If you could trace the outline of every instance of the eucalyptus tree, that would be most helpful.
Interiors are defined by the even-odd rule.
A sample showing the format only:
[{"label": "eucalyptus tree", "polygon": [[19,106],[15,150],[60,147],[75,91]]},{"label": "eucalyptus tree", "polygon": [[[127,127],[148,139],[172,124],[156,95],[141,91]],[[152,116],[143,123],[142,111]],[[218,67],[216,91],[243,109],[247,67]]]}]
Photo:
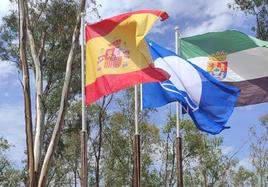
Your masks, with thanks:
[{"label": "eucalyptus tree", "polygon": [[250,140],[250,151],[253,168],[255,170],[257,179],[258,179],[258,186],[262,187],[267,186],[268,180],[267,182],[268,176],[268,115],[266,115],[260,118],[260,124],[256,126],[254,126],[249,130]]},{"label": "eucalyptus tree", "polygon": [[240,166],[238,170],[233,174],[233,185],[237,187],[252,186],[252,187],[257,186],[257,178],[254,172],[250,171],[242,166]]},{"label": "eucalyptus tree", "polygon": [[[39,186],[44,186],[49,166],[51,159],[59,140],[59,135],[64,122],[64,117],[70,96],[73,97],[78,93],[78,85],[79,77],[77,73],[72,73],[72,70],[76,71],[80,70],[79,63],[72,64],[79,61],[78,42],[80,30],[80,20],[81,14],[85,9],[85,0],[79,2],[74,0],[66,1],[59,0],[49,1],[48,0],[38,1],[19,1],[21,4],[20,9],[26,11],[24,26],[27,32],[27,45],[24,47],[27,52],[25,57],[35,76],[35,87],[34,91],[36,96],[35,107],[36,111],[34,144],[35,172],[39,178]],[[23,67],[19,60],[18,47],[18,37],[22,35],[22,31],[18,31],[18,10],[12,10],[9,15],[3,19],[3,25],[1,29],[0,55],[2,60],[8,60],[16,63],[19,69]],[[52,120],[55,125],[54,132],[51,139],[45,159],[43,159],[45,151],[41,149],[43,144],[45,124],[49,124]],[[41,168],[40,160],[44,161]],[[70,87],[70,82],[75,85]],[[33,121],[28,115],[28,120]],[[27,139],[32,137],[28,134]],[[54,103],[50,100],[54,98]],[[11,2],[16,3],[16,1]]]},{"label": "eucalyptus tree", "polygon": [[[183,151],[182,155],[183,161],[183,170],[184,186],[227,186],[232,184],[230,180],[235,169],[235,167],[238,161],[235,157],[239,150],[229,154],[224,154],[222,148],[223,138],[219,136],[211,136],[198,130],[191,120],[186,119],[181,121],[180,125],[182,138],[183,142]],[[175,156],[175,151],[176,123],[176,119],[174,115],[168,118],[167,123],[164,128],[163,133],[165,136],[165,140],[162,138],[165,146],[162,146],[162,155],[163,161],[162,166],[160,170],[160,176],[161,186],[172,186],[176,183],[175,177],[176,177],[174,168]]]},{"label": "eucalyptus tree", "polygon": [[[108,112],[108,121],[104,123],[103,134],[103,143],[101,165],[101,169],[103,185],[101,186],[131,186],[133,178],[133,145],[134,123],[134,92],[133,87],[119,93],[114,99],[113,103],[112,103]],[[140,112],[138,121],[139,125],[139,130],[141,138],[141,185],[146,187],[151,186],[158,186],[159,182],[157,167],[155,160],[158,155],[158,147],[161,146],[160,141],[160,131],[156,124],[151,123],[149,117],[152,110],[145,110]]]},{"label": "eucalyptus tree", "polygon": [[235,0],[234,3],[229,5],[229,6],[240,10],[244,12],[249,15],[253,15],[254,16],[256,21],[256,25],[252,27],[252,30],[256,32],[256,37],[263,40],[267,41],[268,39],[268,1],[266,0]]}]

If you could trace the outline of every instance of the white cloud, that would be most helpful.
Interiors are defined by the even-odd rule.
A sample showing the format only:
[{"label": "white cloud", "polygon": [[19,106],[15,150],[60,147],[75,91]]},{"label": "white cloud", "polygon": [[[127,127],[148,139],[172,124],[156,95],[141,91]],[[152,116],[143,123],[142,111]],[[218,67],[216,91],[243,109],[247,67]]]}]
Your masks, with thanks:
[{"label": "white cloud", "polygon": [[228,4],[233,2],[230,0],[220,0],[216,1],[212,0],[208,0],[207,2],[206,0],[207,4],[204,9],[205,10],[205,14],[209,16],[217,16],[223,14],[227,13],[225,12],[230,12],[232,11],[228,8]]},{"label": "white cloud", "polygon": [[232,25],[232,18],[228,15],[223,14],[223,15],[207,20],[201,23],[201,24],[190,26],[183,32],[183,36],[189,36],[206,33],[206,32],[219,31],[225,30],[227,28]]},{"label": "white cloud", "polygon": [[16,67],[11,63],[6,61],[0,61],[0,81],[6,78],[10,75],[11,75],[15,73],[17,73]]},{"label": "white cloud", "polygon": [[175,29],[170,25],[165,23],[167,22],[162,22],[158,21],[160,22],[156,22],[156,24],[155,24],[153,29],[152,29],[151,33],[160,34],[162,34],[171,29]]},{"label": "white cloud", "polygon": [[225,155],[227,155],[233,152],[234,151],[234,147],[232,146],[222,146],[222,153]]},{"label": "white cloud", "polygon": [[[106,18],[123,12],[132,11],[140,9],[155,9],[162,10],[168,12],[170,16],[176,16],[180,17],[187,16],[194,17],[192,16],[200,17],[200,10],[210,6],[210,4],[214,2],[213,0],[206,1],[192,0],[185,1],[183,0],[164,0],[166,1],[161,0],[157,0],[151,1],[153,0],[136,1],[122,0],[119,2],[112,1],[108,0],[100,0],[99,3],[101,4],[100,13],[103,18]],[[220,1],[227,2],[229,1],[223,0]],[[217,8],[221,8],[223,7],[219,7]]]},{"label": "white cloud", "polygon": [[[190,0],[186,1],[180,0],[174,1],[176,0],[158,0],[150,1],[152,0],[137,1],[121,0],[120,2],[116,1],[104,0],[100,0],[101,7],[99,9],[101,17],[104,18],[110,17],[116,15],[120,13],[142,9],[157,9],[162,10],[167,12],[173,20],[177,23],[187,23],[185,27],[181,29],[183,36],[186,36],[200,34],[211,31],[218,31],[240,27],[245,27],[244,21],[250,19],[242,13],[228,8],[228,4],[232,4],[234,0],[209,0],[205,1],[195,0]],[[155,27],[151,32],[160,33],[164,33],[171,25],[167,27],[161,23],[162,27]],[[96,18],[91,17],[88,22],[93,22],[97,21]]]},{"label": "white cloud", "polygon": [[0,111],[1,127],[0,136],[5,137],[3,138],[7,139],[10,144],[15,145],[11,149],[9,153],[10,159],[15,162],[16,166],[20,166],[21,162],[21,160],[25,159],[24,151],[25,149],[25,134],[24,117],[24,113],[23,106],[21,105],[16,106],[4,105],[0,105]]},{"label": "white cloud", "polygon": [[244,158],[240,160],[238,165],[241,166],[242,166],[247,169],[251,171],[253,170],[253,168],[252,163],[250,158]]},{"label": "white cloud", "polygon": [[246,17],[243,12],[236,11],[228,8],[228,4],[233,2],[230,0],[224,0],[214,1],[211,0],[207,1],[208,5],[203,8],[200,12],[200,18],[196,21],[194,21],[194,24],[190,24],[183,32],[183,36],[188,36],[206,33],[207,32],[219,31],[241,27],[244,27],[244,23],[250,19],[250,17]]},{"label": "white cloud", "polygon": [[11,7],[11,4],[9,0],[1,0],[0,3],[0,18],[1,18],[7,14]]},{"label": "white cloud", "polygon": [[9,62],[5,61],[0,61],[0,91],[6,91],[6,88],[9,88],[13,86],[15,81],[14,78],[17,77],[18,73],[18,71],[15,65]]}]

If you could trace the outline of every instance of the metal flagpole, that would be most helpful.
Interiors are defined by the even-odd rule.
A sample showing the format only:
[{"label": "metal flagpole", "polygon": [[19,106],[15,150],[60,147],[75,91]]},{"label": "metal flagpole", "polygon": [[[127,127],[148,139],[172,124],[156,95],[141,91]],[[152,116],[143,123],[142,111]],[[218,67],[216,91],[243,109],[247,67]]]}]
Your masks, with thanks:
[{"label": "metal flagpole", "polygon": [[85,12],[81,13],[81,31],[82,35],[81,48],[81,86],[82,94],[81,92],[82,98],[82,106],[81,111],[82,109],[82,129],[80,134],[81,148],[81,187],[87,187],[88,185],[87,178],[88,180],[87,173],[88,168],[87,155],[87,129],[85,111],[85,89],[84,85],[85,81],[85,74],[84,76],[85,70],[85,58],[84,54],[85,38],[85,24],[84,20],[85,16]]},{"label": "metal flagpole", "polygon": [[142,88],[142,84],[140,84],[140,111],[144,110],[143,109],[143,95]]},{"label": "metal flagpole", "polygon": [[[177,187],[183,187],[183,175],[182,156],[182,139],[180,135],[180,119],[182,115],[182,108],[180,103],[178,102],[176,102],[176,167],[177,183]],[[180,49],[179,43],[179,39],[180,35],[179,31],[179,27],[175,27],[175,51],[179,56],[179,47]]]},{"label": "metal flagpole", "polygon": [[133,143],[133,155],[134,165],[133,182],[133,186],[136,187],[140,187],[140,137],[138,127],[138,85],[135,85],[135,131]]}]

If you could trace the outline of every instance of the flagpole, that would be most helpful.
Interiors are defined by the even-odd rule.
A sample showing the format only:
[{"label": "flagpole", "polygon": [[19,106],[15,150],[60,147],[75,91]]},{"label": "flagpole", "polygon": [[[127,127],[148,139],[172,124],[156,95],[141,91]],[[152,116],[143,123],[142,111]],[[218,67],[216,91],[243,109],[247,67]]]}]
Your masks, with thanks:
[{"label": "flagpole", "polygon": [[[180,135],[180,119],[182,115],[182,108],[180,103],[178,102],[176,102],[176,167],[177,183],[177,187],[183,187],[183,175],[182,156],[182,139]],[[176,54],[180,55],[179,48],[180,48],[179,37],[180,39],[179,27],[175,27],[175,50]]]},{"label": "flagpole", "polygon": [[84,87],[85,79],[84,80],[85,76],[84,74],[85,72],[84,66],[85,68],[85,62],[84,58],[85,58],[84,54],[84,50],[85,42],[84,44],[85,38],[85,22],[84,20],[85,16],[85,12],[81,13],[81,31],[82,35],[81,47],[81,91],[82,99],[81,103],[82,121],[82,129],[80,133],[81,147],[81,187],[87,187],[88,185],[87,179],[88,179],[87,175],[88,171],[87,152],[87,129],[85,111],[85,85]]},{"label": "flagpole", "polygon": [[138,85],[135,85],[135,131],[133,143],[133,157],[134,163],[133,170],[134,168],[133,179],[133,186],[136,187],[140,187],[140,137],[138,127]]},{"label": "flagpole", "polygon": [[143,109],[143,95],[142,88],[142,84],[140,84],[140,111],[144,110]]}]

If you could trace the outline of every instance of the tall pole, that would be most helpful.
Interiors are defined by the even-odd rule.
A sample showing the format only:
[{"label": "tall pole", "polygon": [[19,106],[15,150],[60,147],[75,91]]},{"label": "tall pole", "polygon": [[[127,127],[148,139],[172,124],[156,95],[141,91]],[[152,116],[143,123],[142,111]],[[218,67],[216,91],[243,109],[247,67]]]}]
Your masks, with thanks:
[{"label": "tall pole", "polygon": [[140,187],[140,137],[138,127],[138,85],[135,85],[135,132],[133,140],[133,155],[134,165],[133,182],[133,186],[136,187]]},{"label": "tall pole", "polygon": [[[179,102],[176,102],[176,167],[177,183],[177,187],[183,187],[183,174],[182,157],[182,139],[180,135],[180,119],[182,115],[182,108]],[[180,38],[179,28],[177,27],[175,27],[175,50],[176,54],[180,55],[179,48],[180,48],[179,44],[179,36]]]},{"label": "tall pole", "polygon": [[88,171],[87,153],[87,129],[85,111],[85,78],[84,80],[85,76],[84,74],[85,70],[84,71],[85,63],[84,49],[85,43],[85,25],[84,20],[85,14],[83,11],[81,14],[81,32],[82,34],[81,39],[82,37],[81,46],[81,82],[82,106],[81,110],[82,114],[82,129],[80,134],[81,146],[81,187],[87,187],[88,185],[88,179],[87,175]]},{"label": "tall pole", "polygon": [[143,109],[143,95],[142,88],[142,84],[140,84],[140,111],[144,110]]}]

